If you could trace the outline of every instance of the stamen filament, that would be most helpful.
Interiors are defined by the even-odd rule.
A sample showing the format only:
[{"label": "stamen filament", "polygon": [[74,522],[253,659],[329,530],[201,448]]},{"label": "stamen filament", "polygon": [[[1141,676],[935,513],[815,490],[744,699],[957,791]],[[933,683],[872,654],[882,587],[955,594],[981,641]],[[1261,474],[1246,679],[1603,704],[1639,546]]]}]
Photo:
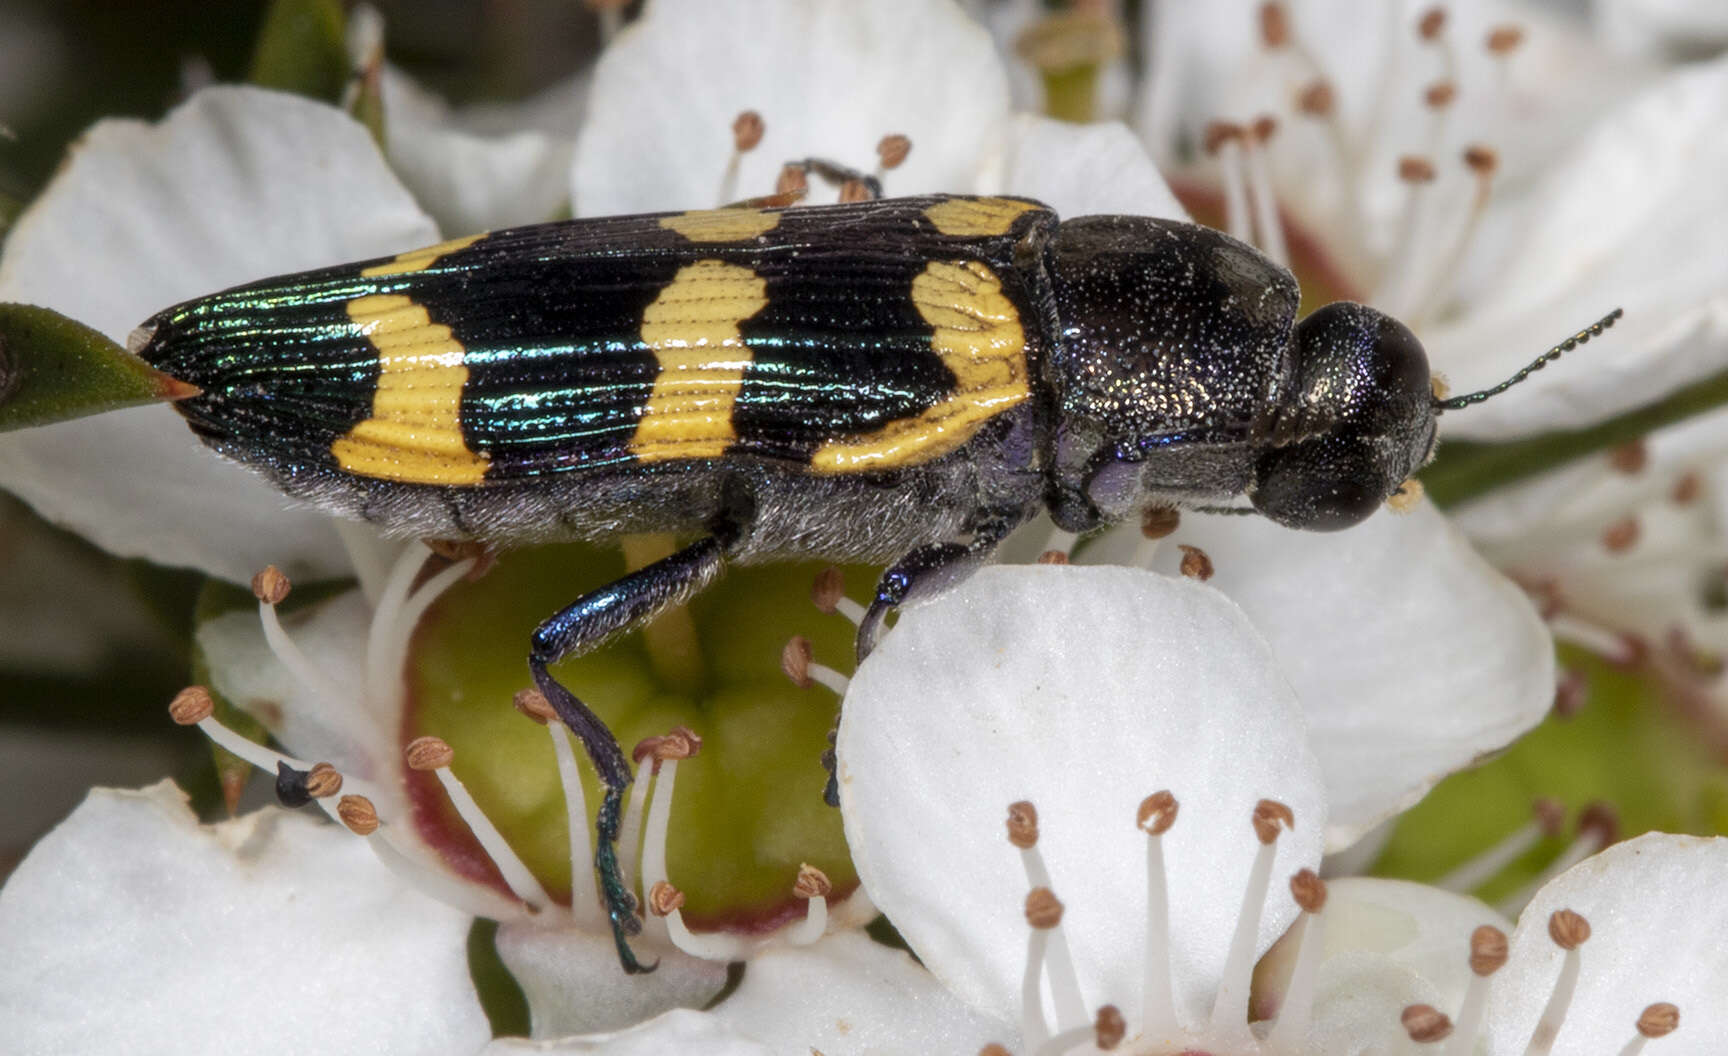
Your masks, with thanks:
[{"label": "stamen filament", "polygon": [[339,538],[354,570],[363,594],[369,605],[375,607],[382,592],[389,569],[379,538],[359,522],[338,518],[333,522]]},{"label": "stamen filament", "polygon": [[[476,917],[495,919],[508,916],[501,898],[495,901],[488,900],[480,890],[458,880],[439,865],[417,861],[397,845],[392,824],[385,823],[372,833],[362,837],[383,865],[412,888],[432,899],[462,910]],[[336,809],[319,801],[329,814],[337,818]]]},{"label": "stamen filament", "polygon": [[1245,1031],[1250,992],[1251,976],[1262,911],[1267,895],[1280,824],[1288,824],[1289,812],[1287,806],[1263,799],[1255,808],[1254,817],[1256,832],[1260,845],[1248,879],[1239,916],[1216,996],[1212,1014],[1212,1027],[1221,1033]]},{"label": "stamen filament", "polygon": [[1292,881],[1292,890],[1303,910],[1296,939],[1298,952],[1277,1018],[1267,1037],[1267,1048],[1279,1052],[1287,1046],[1293,1051],[1305,1040],[1312,1017],[1315,990],[1325,943],[1325,884],[1311,870],[1303,869]]},{"label": "stamen filament", "polygon": [[1470,1056],[1485,1012],[1490,976],[1505,964],[1508,954],[1507,938],[1504,933],[1492,925],[1481,925],[1472,932],[1470,963],[1472,974],[1456,1023],[1455,1030],[1444,1051],[1444,1056]]},{"label": "stamen filament", "polygon": [[1588,939],[1590,929],[1584,918],[1569,910],[1562,909],[1550,916],[1549,934],[1566,952],[1559,975],[1525,1052],[1525,1056],[1547,1056],[1563,1023],[1576,987],[1581,965],[1578,947]]},{"label": "stamen filament", "polygon": [[1059,1056],[1083,1045],[1089,1045],[1094,1039],[1095,1027],[1089,1022],[1082,1025],[1062,1030],[1048,1038],[1033,1050],[1038,1056]]},{"label": "stamen filament", "polygon": [[1248,183],[1252,204],[1256,244],[1261,251],[1281,266],[1289,266],[1289,254],[1279,213],[1276,195],[1266,157],[1261,129],[1271,127],[1269,118],[1256,123],[1255,132],[1244,141],[1244,151]]},{"label": "stamen filament", "polygon": [[838,695],[843,697],[847,692],[850,681],[849,677],[832,668],[817,662],[811,661],[808,666],[807,671],[809,677],[814,681],[828,688]]},{"label": "stamen filament", "polygon": [[1515,916],[1524,908],[1540,889],[1549,882],[1596,853],[1612,841],[1610,832],[1602,826],[1590,824],[1587,816],[1581,818],[1579,830],[1573,842],[1535,877],[1497,904],[1496,909],[1509,916]]},{"label": "stamen filament", "polygon": [[416,541],[405,545],[393,565],[380,593],[369,629],[366,653],[366,700],[374,706],[397,699],[402,675],[401,665],[389,666],[383,664],[387,644],[398,623],[398,613],[412,586],[414,578],[431,552],[423,543]]},{"label": "stamen filament", "polygon": [[1587,622],[1565,613],[1555,615],[1548,620],[1550,631],[1557,640],[1566,644],[1576,645],[1612,662],[1623,664],[1632,663],[1637,659],[1636,651],[1622,634]]},{"label": "stamen filament", "polygon": [[[456,562],[428,579],[419,589],[413,591],[397,610],[395,625],[384,639],[385,654],[375,657],[368,655],[368,669],[375,667],[381,672],[394,672],[397,679],[401,679],[410,641],[421,618],[433,602],[467,575],[478,563],[476,558],[467,558]],[[377,697],[379,703],[394,697]]]},{"label": "stamen filament", "polygon": [[1150,797],[1141,804],[1139,825],[1147,834],[1147,913],[1142,985],[1142,1031],[1149,1036],[1172,1034],[1181,1028],[1176,1015],[1171,973],[1167,879],[1162,846],[1162,835],[1174,821],[1178,807],[1175,798],[1166,790]]},{"label": "stamen filament", "polygon": [[1544,799],[1534,805],[1536,817],[1475,857],[1461,864],[1434,882],[1435,886],[1452,892],[1467,893],[1476,890],[1532,848],[1546,835],[1555,834],[1565,810],[1556,801]]},{"label": "stamen filament", "polygon": [[551,899],[532,872],[515,853],[501,833],[485,814],[463,784],[446,765],[434,770],[452,804],[473,833],[484,851],[495,863],[512,893],[532,911],[538,912],[552,905]]},{"label": "stamen filament", "polygon": [[810,945],[820,939],[826,932],[828,916],[827,897],[831,890],[830,882],[820,870],[806,864],[800,867],[798,879],[793,889],[794,895],[806,902],[806,914],[804,919],[785,933],[787,941],[796,946]]},{"label": "stamen filament", "polygon": [[1226,231],[1231,237],[1252,244],[1253,236],[1244,151],[1239,138],[1233,137],[1220,142],[1217,150],[1224,192],[1226,221]]},{"label": "stamen filament", "polygon": [[273,654],[296,682],[309,693],[329,703],[345,705],[348,699],[339,686],[315,668],[282,626],[274,605],[267,601],[259,600],[259,616],[266,642]]},{"label": "stamen filament", "polygon": [[576,918],[598,927],[604,923],[605,915],[599,900],[589,828],[589,815],[585,800],[585,793],[567,727],[561,722],[548,722],[545,726],[551,739],[565,801],[571,864],[571,911]]},{"label": "stamen filament", "polygon": [[[658,775],[653,772],[655,768],[638,760],[637,773],[621,819],[618,849],[619,875],[626,888],[632,887],[631,878],[642,859],[644,812],[648,792]],[[649,886],[644,876],[644,887]]]},{"label": "stamen filament", "polygon": [[[1070,950],[1063,932],[1058,925],[1049,929],[1050,940],[1041,958],[1047,963],[1052,995],[1059,1025],[1072,1022],[1089,1022],[1081,996]],[[1048,871],[1038,849],[1034,846],[1022,849],[1022,862],[1031,888],[1047,888],[1051,886]]]},{"label": "stamen filament", "polygon": [[1041,981],[1049,943],[1049,934],[1043,929],[1034,927],[1029,929],[1028,950],[1022,982],[1021,1007],[1021,1033],[1024,1044],[1036,1048],[1049,1037],[1049,1028],[1044,1016]]}]

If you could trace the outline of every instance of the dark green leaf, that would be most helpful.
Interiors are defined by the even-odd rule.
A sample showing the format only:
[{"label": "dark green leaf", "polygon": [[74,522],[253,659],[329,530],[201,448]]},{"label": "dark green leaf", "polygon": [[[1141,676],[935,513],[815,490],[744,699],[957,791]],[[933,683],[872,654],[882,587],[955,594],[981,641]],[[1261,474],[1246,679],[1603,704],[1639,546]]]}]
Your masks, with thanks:
[{"label": "dark green leaf", "polygon": [[159,372],[99,332],[48,309],[28,305],[0,304],[0,432],[54,422],[191,394],[195,391]]},{"label": "dark green leaf", "polygon": [[295,93],[337,105],[341,100],[349,75],[349,61],[345,44],[345,20],[340,0],[273,0],[258,39],[249,76],[251,82],[260,86]]}]

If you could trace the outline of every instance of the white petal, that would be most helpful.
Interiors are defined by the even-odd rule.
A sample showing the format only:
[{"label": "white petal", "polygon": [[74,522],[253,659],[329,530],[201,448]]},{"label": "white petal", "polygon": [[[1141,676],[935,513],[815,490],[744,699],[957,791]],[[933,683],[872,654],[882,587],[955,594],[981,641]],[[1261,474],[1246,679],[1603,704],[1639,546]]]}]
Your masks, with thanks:
[{"label": "white petal", "polygon": [[[1334,851],[1353,842],[1382,820],[1416,802],[1439,779],[1502,747],[1541,720],[1553,702],[1554,666],[1551,637],[1523,591],[1486,563],[1429,503],[1401,516],[1382,511],[1346,533],[1307,533],[1285,529],[1257,517],[1210,517],[1184,513],[1180,530],[1160,547],[1154,568],[1174,570],[1182,555],[1173,543],[1197,545],[1213,559],[1216,586],[1239,604],[1269,641],[1284,673],[1297,688],[1326,780],[1331,819],[1327,845]],[[1123,543],[1113,538],[1110,552],[1086,555],[1087,561],[1126,557]],[[1115,535],[1134,539],[1138,532],[1120,528]]]},{"label": "white petal", "polygon": [[1634,1023],[1647,1005],[1666,1001],[1680,1008],[1680,1028],[1646,1050],[1668,1056],[1719,1054],[1728,1032],[1728,1011],[1721,998],[1728,990],[1728,949],[1720,939],[1728,930],[1728,896],[1722,881],[1728,874],[1728,840],[1652,833],[1611,846],[1542,887],[1520,918],[1508,964],[1495,977],[1488,1022],[1491,1053],[1522,1053],[1560,970],[1562,952],[1546,935],[1550,914],[1565,907],[1582,915],[1591,925],[1591,938],[1580,947],[1581,965],[1578,987],[1552,1052],[1557,1056],[1579,1056],[1613,1051],[1634,1037]]},{"label": "white petal", "polygon": [[391,165],[447,236],[548,221],[564,210],[568,200],[573,140],[526,127],[488,136],[458,128],[445,104],[397,69],[386,66],[384,73],[385,136]]},{"label": "white petal", "polygon": [[478,1049],[489,1033],[469,978],[465,944],[470,918],[404,888],[359,839],[310,817],[271,809],[210,827],[199,827],[179,791],[167,782],[141,792],[97,790],[70,820],[36,846],[0,895],[0,1010],[10,1052],[47,1054],[138,1052],[212,1053],[292,1051],[438,1053]]},{"label": "white petal", "polygon": [[1704,55],[1728,46],[1728,7],[1715,0],[1597,0],[1589,6],[1603,45],[1621,53],[1646,55],[1657,60]]},{"label": "white petal", "polygon": [[772,1049],[740,1036],[711,1014],[680,1009],[671,1011],[640,1025],[620,1032],[537,1042],[520,1039],[497,1039],[482,1050],[486,1056],[537,1053],[571,1056],[663,1056],[674,1053],[680,1056],[772,1056]]},{"label": "white petal", "polygon": [[1096,214],[1119,214],[1163,217],[1187,222],[1189,218],[1140,144],[1126,127],[1116,122],[1080,125],[1032,115],[1020,115],[1014,122],[1006,177],[1000,190],[1042,200],[1065,218]]},{"label": "white petal", "polygon": [[[887,133],[906,134],[914,145],[905,163],[885,178],[890,194],[972,190],[981,164],[995,148],[1008,115],[1008,87],[989,35],[948,0],[758,0],[720,5],[702,0],[656,0],[600,59],[592,89],[589,118],[578,140],[574,193],[576,212],[588,216],[720,205],[722,175],[733,152],[732,123],[740,111],[759,111],[766,135],[744,159],[734,199],[770,194],[784,162],[815,156],[871,172],[876,166],[875,144]],[[833,191],[815,185],[810,201],[833,201]]]},{"label": "white petal", "polygon": [[968,1008],[903,951],[882,946],[859,932],[838,932],[809,947],[774,947],[752,958],[740,988],[713,1010],[716,1016],[742,1034],[762,1042],[781,1056],[805,1056],[813,1050],[829,1053],[974,1053],[990,1042],[1010,1042],[1019,1029],[989,1019]]},{"label": "white petal", "polygon": [[1609,334],[1502,396],[1443,420],[1449,435],[1499,440],[1544,429],[1577,428],[1654,399],[1685,383],[1720,370],[1728,351],[1728,181],[1728,142],[1716,133],[1728,119],[1728,59],[1673,74],[1617,108],[1524,201],[1505,204],[1520,220],[1507,219],[1517,233],[1507,255],[1495,261],[1480,296],[1459,322],[1424,335],[1435,368],[1445,371],[1456,393],[1492,386],[1555,342],[1618,306],[1627,313]]},{"label": "white petal", "polygon": [[[1016,1021],[1027,931],[1022,908],[1028,885],[1002,827],[1008,804],[1030,799],[1040,811],[1042,840],[1088,1006],[1137,1007],[1146,889],[1143,841],[1134,814],[1143,797],[1166,787],[1181,801],[1181,819],[1164,840],[1170,871],[1174,974],[1180,1006],[1196,1018],[1217,986],[1256,844],[1249,821],[1257,799],[1274,797],[1294,808],[1297,828],[1281,839],[1273,876],[1286,876],[1318,860],[1326,810],[1318,773],[1292,693],[1242,612],[1208,587],[1128,569],[1033,567],[987,568],[946,597],[908,612],[854,678],[845,702],[839,740],[840,792],[848,839],[865,888],[932,971],[962,997],[996,1018]],[[1287,925],[1296,907],[1275,894],[1261,927],[1261,950]]]},{"label": "white petal", "polygon": [[[254,88],[218,88],[202,92],[154,126],[131,120],[104,120],[86,134],[56,178],[10,233],[0,265],[0,300],[43,304],[122,340],[146,315],[181,300],[265,276],[398,251],[437,240],[437,232],[389,172],[363,128],[331,107]],[[152,406],[0,437],[0,481],[49,517],[115,553],[193,567],[239,582],[272,561],[292,574],[339,574],[347,565],[327,520],[290,503],[252,474],[213,456],[197,442],[175,412]]]},{"label": "white petal", "polygon": [[574,928],[552,928],[544,922],[529,920],[502,924],[497,934],[497,947],[500,957],[523,988],[533,1019],[533,1033],[538,1037],[620,1030],[673,1008],[702,1008],[726,986],[727,964],[704,960],[673,950],[656,953],[660,966],[651,974],[630,976],[619,968],[617,951],[610,934]]}]

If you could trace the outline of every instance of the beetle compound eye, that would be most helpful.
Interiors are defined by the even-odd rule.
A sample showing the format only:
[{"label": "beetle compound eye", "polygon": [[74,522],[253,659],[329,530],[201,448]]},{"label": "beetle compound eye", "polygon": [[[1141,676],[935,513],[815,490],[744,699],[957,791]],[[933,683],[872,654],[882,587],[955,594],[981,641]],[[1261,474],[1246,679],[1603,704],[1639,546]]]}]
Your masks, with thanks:
[{"label": "beetle compound eye", "polygon": [[1283,526],[1307,530],[1332,531],[1350,527],[1368,518],[1390,494],[1374,451],[1367,446],[1329,437],[1271,450],[1258,463],[1256,484],[1252,497],[1256,510]]}]

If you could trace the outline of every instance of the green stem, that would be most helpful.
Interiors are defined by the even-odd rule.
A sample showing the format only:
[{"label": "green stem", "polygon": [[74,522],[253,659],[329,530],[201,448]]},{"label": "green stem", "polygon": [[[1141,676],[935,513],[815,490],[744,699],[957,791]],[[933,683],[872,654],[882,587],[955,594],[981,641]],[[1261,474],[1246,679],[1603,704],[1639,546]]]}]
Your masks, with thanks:
[{"label": "green stem", "polygon": [[1601,451],[1635,441],[1658,429],[1728,405],[1728,369],[1687,386],[1659,400],[1587,428],[1556,431],[1505,443],[1450,442],[1443,445],[1436,460],[1419,474],[1428,495],[1442,507],[1459,504]]}]

